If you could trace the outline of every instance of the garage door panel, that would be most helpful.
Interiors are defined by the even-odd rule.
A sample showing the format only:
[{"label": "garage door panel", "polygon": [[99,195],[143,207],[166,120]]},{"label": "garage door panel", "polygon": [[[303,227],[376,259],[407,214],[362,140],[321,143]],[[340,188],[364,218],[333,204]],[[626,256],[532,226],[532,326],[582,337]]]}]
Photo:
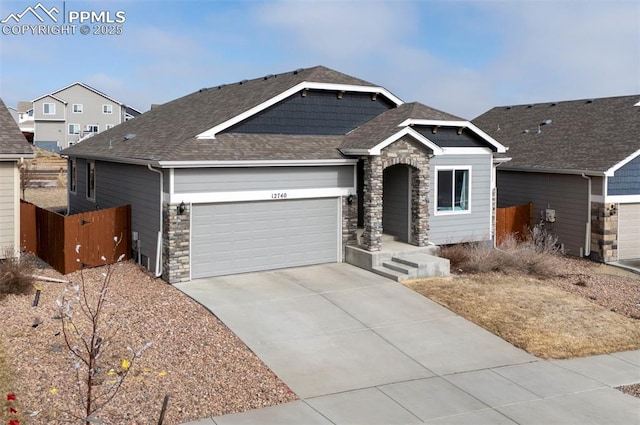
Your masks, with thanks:
[{"label": "garage door panel", "polygon": [[338,261],[338,241],[339,235],[338,202],[336,198],[319,199],[291,200],[284,201],[194,205],[192,220],[192,278],[247,272]]},{"label": "garage door panel", "polygon": [[620,204],[618,212],[618,260],[636,259],[640,258],[640,203],[634,204]]}]

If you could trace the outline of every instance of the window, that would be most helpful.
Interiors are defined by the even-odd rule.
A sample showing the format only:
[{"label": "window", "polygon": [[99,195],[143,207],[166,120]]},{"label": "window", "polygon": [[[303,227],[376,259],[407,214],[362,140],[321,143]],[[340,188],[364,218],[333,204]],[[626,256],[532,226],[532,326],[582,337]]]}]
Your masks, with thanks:
[{"label": "window", "polygon": [[33,109],[30,109],[27,113],[29,117],[33,117],[34,114]]},{"label": "window", "polygon": [[87,164],[87,199],[95,201],[95,191],[96,187],[95,170],[95,162],[90,160]]},{"label": "window", "polygon": [[70,159],[69,174],[69,184],[70,192],[75,193],[76,193],[77,177],[77,161],[74,157]]},{"label": "window", "polygon": [[85,129],[86,132],[94,133],[98,133],[99,131],[99,126],[97,125],[87,125]]},{"label": "window", "polygon": [[82,113],[83,111],[83,104],[73,104],[73,110],[72,108],[73,113]]},{"label": "window", "polygon": [[103,107],[103,113],[106,114],[112,114],[113,112],[113,106],[110,104],[104,104]]},{"label": "window", "polygon": [[80,133],[80,125],[78,124],[69,124],[68,127],[68,134],[71,135],[79,135]]},{"label": "window", "polygon": [[436,213],[453,213],[468,212],[470,209],[470,177],[471,171],[470,167],[436,167]]},{"label": "window", "polygon": [[54,115],[55,113],[55,104],[53,103],[44,103],[43,106],[43,114],[48,115]]}]

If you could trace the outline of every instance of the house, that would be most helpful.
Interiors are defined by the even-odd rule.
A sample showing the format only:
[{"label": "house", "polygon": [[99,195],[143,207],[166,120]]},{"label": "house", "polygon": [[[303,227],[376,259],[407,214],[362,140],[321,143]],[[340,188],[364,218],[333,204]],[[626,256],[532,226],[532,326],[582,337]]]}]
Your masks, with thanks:
[{"label": "house", "polygon": [[72,213],[131,203],[134,258],[170,283],[203,277],[346,260],[345,251],[351,247],[374,253],[384,249],[383,232],[399,240],[419,247],[464,241],[492,241],[495,168],[506,148],[468,121],[418,103],[406,103],[381,86],[320,66],[203,89],[152,109],[141,116],[62,151],[69,159],[69,208]]},{"label": "house", "polygon": [[33,133],[32,139],[34,145],[52,151],[58,151],[74,144],[79,141],[140,115],[139,111],[114,99],[83,83],[77,82],[39,97],[30,102],[18,102],[19,126],[24,133]]},{"label": "house", "polygon": [[8,250],[12,249],[17,253],[20,246],[20,173],[19,168],[23,160],[33,158],[33,151],[22,134],[16,122],[2,100],[0,98],[0,259],[5,257]]},{"label": "house", "polygon": [[558,242],[568,254],[609,262],[624,261],[640,258],[640,95],[623,96],[500,107],[493,108],[472,121],[501,143],[508,144],[512,161],[500,167],[498,174],[498,206],[505,206],[534,202],[533,223],[542,223],[544,227],[558,237]]}]

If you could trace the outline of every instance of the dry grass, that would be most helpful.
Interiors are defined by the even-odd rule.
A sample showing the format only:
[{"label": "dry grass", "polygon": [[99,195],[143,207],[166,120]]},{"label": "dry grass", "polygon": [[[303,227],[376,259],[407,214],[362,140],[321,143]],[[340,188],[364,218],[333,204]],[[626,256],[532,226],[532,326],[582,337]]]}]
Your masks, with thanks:
[{"label": "dry grass", "polygon": [[583,298],[531,278],[492,273],[463,278],[427,279],[404,282],[407,286],[439,303],[517,346],[538,357],[558,359],[640,349],[640,321],[612,312]]},{"label": "dry grass", "polygon": [[55,210],[66,209],[67,205],[67,191],[65,187],[59,187],[57,188],[27,188],[25,192],[25,201],[30,202],[42,208]]}]

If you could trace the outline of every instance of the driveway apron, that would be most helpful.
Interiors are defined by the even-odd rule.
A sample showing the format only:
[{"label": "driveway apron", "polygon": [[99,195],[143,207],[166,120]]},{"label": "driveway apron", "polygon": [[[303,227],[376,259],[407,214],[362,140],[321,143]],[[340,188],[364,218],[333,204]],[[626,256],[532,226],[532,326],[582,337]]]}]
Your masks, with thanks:
[{"label": "driveway apron", "polygon": [[453,423],[540,424],[549,423],[640,424],[640,400],[611,388],[613,383],[640,381],[640,352],[631,352],[594,359],[547,362],[532,356],[404,286],[347,264],[327,264],[315,266],[196,280],[174,285],[210,310],[253,350],[301,399],[295,402],[247,412],[204,419],[191,424],[372,424]]}]

